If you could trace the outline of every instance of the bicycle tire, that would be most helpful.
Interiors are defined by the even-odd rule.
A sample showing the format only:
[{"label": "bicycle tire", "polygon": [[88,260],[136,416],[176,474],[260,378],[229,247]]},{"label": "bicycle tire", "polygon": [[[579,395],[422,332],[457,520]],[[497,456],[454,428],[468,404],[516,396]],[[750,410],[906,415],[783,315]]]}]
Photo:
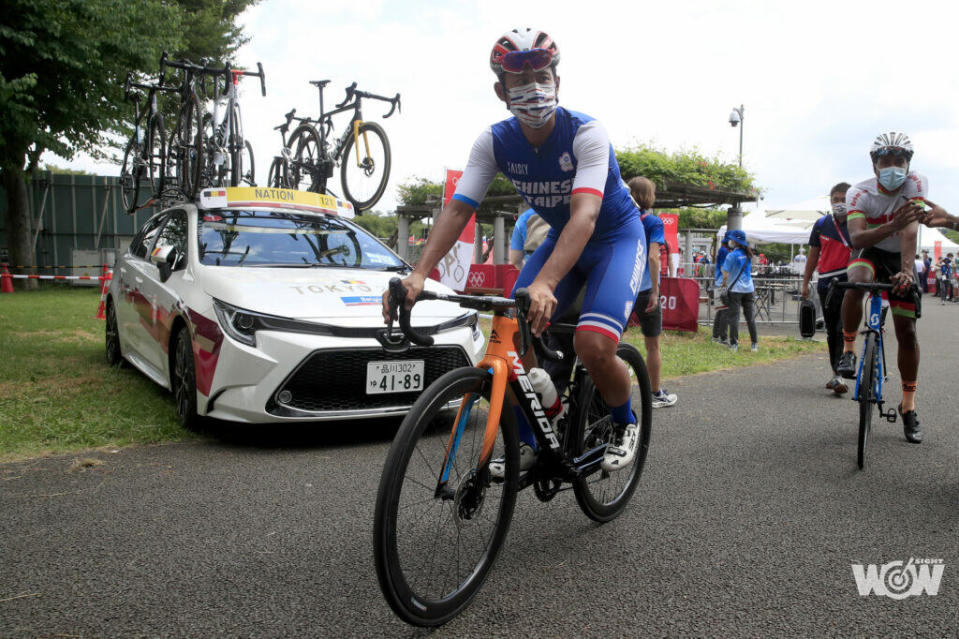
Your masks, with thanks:
[{"label": "bicycle tire", "polygon": [[135,210],[138,203],[140,184],[142,178],[143,168],[141,157],[142,149],[135,132],[127,144],[121,167],[120,177],[121,195],[123,206],[128,214],[132,214]]},{"label": "bicycle tire", "polygon": [[244,144],[239,144],[242,137],[239,130],[239,112],[234,108],[232,115],[229,120],[229,130],[228,147],[230,155],[230,181],[229,185],[235,187],[240,186],[243,176],[243,164]]},{"label": "bicycle tire", "polygon": [[176,174],[180,190],[184,197],[189,200],[194,199],[200,184],[203,164],[203,112],[196,94],[191,94],[181,108],[176,134],[177,154]]},{"label": "bicycle tire", "polygon": [[358,160],[362,167],[357,167],[357,160],[351,157],[352,149],[356,141],[352,133],[345,143],[341,157],[341,184],[346,198],[352,203],[357,213],[370,209],[379,201],[385,191],[391,168],[391,151],[386,132],[375,122],[366,122],[359,126],[358,134],[370,145],[357,145],[361,150],[362,157]]},{"label": "bicycle tire", "polygon": [[859,425],[857,455],[857,465],[860,470],[864,469],[867,440],[871,427],[874,400],[873,393],[873,387],[875,382],[876,362],[876,335],[870,332],[865,339],[862,364],[862,372],[859,382],[859,392],[858,396],[859,410]]},{"label": "bicycle tire", "polygon": [[153,189],[153,197],[160,197],[165,186],[166,164],[166,136],[162,114],[157,113],[150,120],[148,128],[147,150],[149,154],[148,170],[150,182]]},{"label": "bicycle tire", "polygon": [[[647,368],[639,350],[627,343],[620,343],[617,349],[617,356],[626,364],[630,374],[633,411],[636,415],[640,431],[637,452],[630,468],[609,472],[601,470],[573,483],[575,497],[580,508],[589,518],[602,523],[610,521],[620,515],[628,504],[640,480],[650,442],[652,422],[652,394]],[[587,378],[580,388],[577,413],[571,425],[572,450],[575,457],[594,447],[610,440],[612,436],[612,425],[608,406],[603,400],[591,379]]]},{"label": "bicycle tire", "polygon": [[288,165],[284,158],[276,156],[273,160],[269,169],[267,181],[267,186],[271,188],[289,188]]},{"label": "bicycle tire", "polygon": [[308,124],[301,124],[294,131],[289,140],[288,149],[294,150],[293,155],[294,161],[290,171],[290,188],[312,192],[325,193],[326,181],[320,166],[322,158],[322,144],[320,136],[314,127]]},{"label": "bicycle tire", "polygon": [[[519,440],[509,404],[505,405],[493,457],[506,456],[506,474],[503,482],[491,482],[486,467],[477,474],[471,472],[478,459],[487,420],[482,406],[471,405],[449,475],[450,496],[438,498],[435,493],[451,430],[441,427],[431,433],[429,428],[452,401],[462,401],[468,395],[476,396],[476,403],[489,401],[492,376],[488,371],[463,367],[442,375],[421,394],[402,423],[387,456],[377,493],[374,517],[374,558],[379,585],[390,607],[405,622],[420,626],[439,626],[453,618],[471,603],[496,559],[507,532],[518,492]],[[459,541],[479,531],[481,539],[467,548],[460,548]],[[447,536],[439,531],[443,524],[450,524]],[[441,579],[438,587],[432,588],[435,576]],[[475,559],[463,559],[466,554],[475,555]],[[422,505],[423,513],[415,509]]]}]

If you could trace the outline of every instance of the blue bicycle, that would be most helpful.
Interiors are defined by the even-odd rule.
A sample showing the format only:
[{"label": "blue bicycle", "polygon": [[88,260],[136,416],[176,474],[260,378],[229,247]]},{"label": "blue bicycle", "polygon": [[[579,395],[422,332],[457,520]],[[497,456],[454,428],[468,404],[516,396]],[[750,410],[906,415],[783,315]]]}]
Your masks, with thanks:
[{"label": "blue bicycle", "polygon": [[884,410],[883,388],[887,375],[883,336],[885,319],[888,308],[883,306],[881,291],[888,291],[893,288],[891,284],[871,282],[856,283],[852,282],[834,282],[833,287],[841,289],[855,288],[868,291],[870,295],[865,329],[861,332],[865,337],[858,369],[855,388],[852,399],[859,403],[859,427],[857,460],[859,469],[864,469],[866,444],[871,426],[872,412],[872,404],[877,405],[879,416],[894,424],[897,418],[895,409]]}]

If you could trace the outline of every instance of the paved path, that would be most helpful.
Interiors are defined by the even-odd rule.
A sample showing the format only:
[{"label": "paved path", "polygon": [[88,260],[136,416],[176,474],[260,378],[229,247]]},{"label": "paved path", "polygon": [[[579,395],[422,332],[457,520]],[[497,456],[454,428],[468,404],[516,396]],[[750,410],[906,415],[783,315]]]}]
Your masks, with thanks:
[{"label": "paved path", "polygon": [[[601,527],[583,517],[568,492],[546,506],[524,492],[499,563],[469,611],[437,632],[436,637],[778,636],[955,636],[959,631],[959,430],[956,422],[959,308],[935,304],[919,324],[924,356],[920,381],[920,409],[926,440],[920,447],[904,442],[900,424],[875,425],[865,472],[855,469],[857,407],[822,390],[827,377],[824,353],[774,365],[689,377],[671,384],[681,403],[656,413],[651,451],[640,489],[625,515]],[[391,433],[389,427],[365,425],[338,436],[303,436],[269,427],[263,435],[87,454],[104,464],[70,472],[74,456],[0,465],[0,637],[336,637],[423,636],[394,618],[377,589],[371,553],[372,502]],[[851,564],[880,564],[912,557],[941,559],[946,563],[939,593],[901,600],[858,595]]]}]

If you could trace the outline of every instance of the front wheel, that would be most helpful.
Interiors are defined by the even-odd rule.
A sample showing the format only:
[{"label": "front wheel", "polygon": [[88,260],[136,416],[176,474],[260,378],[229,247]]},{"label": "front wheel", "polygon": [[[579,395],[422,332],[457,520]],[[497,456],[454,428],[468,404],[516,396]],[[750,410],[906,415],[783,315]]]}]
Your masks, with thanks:
[{"label": "front wheel", "polygon": [[150,121],[148,129],[148,143],[149,163],[148,167],[150,180],[153,190],[153,197],[161,198],[166,182],[167,160],[166,136],[163,118],[160,114],[156,114]]},{"label": "front wheel", "polygon": [[197,412],[197,396],[195,363],[191,340],[188,328],[182,327],[176,335],[174,349],[174,358],[171,382],[179,422],[186,429],[196,431],[200,429],[202,419]]},{"label": "front wheel", "polygon": [[391,151],[385,131],[377,123],[367,122],[359,126],[357,139],[352,133],[345,143],[341,158],[341,181],[345,197],[353,203],[357,213],[370,209],[379,201],[385,191],[391,167]]},{"label": "front wheel", "polygon": [[859,406],[859,424],[857,462],[859,469],[864,469],[866,444],[871,427],[871,423],[873,412],[873,406],[875,402],[874,391],[876,368],[876,336],[873,332],[866,335],[862,364],[862,372],[859,382],[858,400]]},{"label": "front wheel", "polygon": [[[650,442],[652,419],[652,400],[650,383],[646,366],[640,352],[630,344],[620,343],[617,348],[617,355],[625,364],[630,378],[632,410],[636,416],[640,431],[637,452],[630,466],[612,472],[600,470],[574,482],[574,494],[581,509],[588,517],[599,522],[607,522],[618,516],[627,506],[640,480]],[[591,380],[587,379],[580,391],[577,411],[570,434],[574,456],[578,456],[590,450],[611,442],[614,436],[612,419],[607,405]]]},{"label": "front wheel", "polygon": [[[481,459],[490,400],[491,376],[485,369],[460,368],[443,375],[421,394],[404,420],[392,444],[380,480],[374,515],[374,556],[379,585],[392,610],[405,622],[421,626],[438,626],[448,621],[469,605],[494,562],[508,530],[518,490],[519,445],[516,427],[509,417],[507,404],[489,459],[506,456],[505,477],[494,482],[486,460]],[[454,451],[447,464],[447,448],[452,441]]]}]

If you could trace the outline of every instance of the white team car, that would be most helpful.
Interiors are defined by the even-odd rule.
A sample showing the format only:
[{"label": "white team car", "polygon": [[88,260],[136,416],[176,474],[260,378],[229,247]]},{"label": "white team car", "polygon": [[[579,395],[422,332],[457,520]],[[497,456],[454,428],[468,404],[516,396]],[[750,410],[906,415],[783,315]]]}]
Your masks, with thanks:
[{"label": "white team car", "polygon": [[[125,360],[174,394],[178,416],[186,427],[196,426],[203,415],[238,422],[314,421],[401,415],[407,412],[421,390],[451,368],[474,365],[481,355],[484,340],[475,313],[446,302],[421,302],[414,307],[411,325],[435,337],[434,347],[412,347],[401,353],[385,351],[376,335],[384,329],[380,300],[390,278],[406,273],[410,267],[369,233],[349,220],[353,209],[329,196],[288,190],[250,187],[202,190],[198,204],[178,204],[152,217],[139,230],[126,253],[118,258],[106,303],[106,355],[112,365]],[[449,292],[447,288],[430,279],[428,289]]]}]

